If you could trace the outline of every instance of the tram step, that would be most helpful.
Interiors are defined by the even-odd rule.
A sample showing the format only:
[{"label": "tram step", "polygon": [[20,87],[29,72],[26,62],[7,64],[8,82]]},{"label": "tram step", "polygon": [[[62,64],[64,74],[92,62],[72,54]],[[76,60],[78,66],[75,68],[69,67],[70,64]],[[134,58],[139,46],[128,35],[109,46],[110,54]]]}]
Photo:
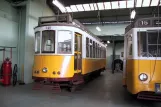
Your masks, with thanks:
[{"label": "tram step", "polygon": [[84,80],[80,80],[80,81],[73,82],[74,85],[78,85],[84,83]]},{"label": "tram step", "polygon": [[61,89],[60,84],[54,84],[52,90],[56,92],[61,92]]},{"label": "tram step", "polygon": [[141,94],[138,94],[137,98],[140,99],[147,100],[160,101],[161,101],[161,95],[149,94],[143,93],[139,93]]}]

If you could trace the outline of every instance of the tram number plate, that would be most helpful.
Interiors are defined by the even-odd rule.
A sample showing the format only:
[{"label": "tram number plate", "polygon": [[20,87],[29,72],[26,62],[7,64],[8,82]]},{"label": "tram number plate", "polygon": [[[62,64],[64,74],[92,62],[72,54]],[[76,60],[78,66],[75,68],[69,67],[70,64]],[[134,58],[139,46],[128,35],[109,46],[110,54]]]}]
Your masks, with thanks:
[{"label": "tram number plate", "polygon": [[161,83],[156,83],[155,86],[155,92],[157,93],[161,93]]}]

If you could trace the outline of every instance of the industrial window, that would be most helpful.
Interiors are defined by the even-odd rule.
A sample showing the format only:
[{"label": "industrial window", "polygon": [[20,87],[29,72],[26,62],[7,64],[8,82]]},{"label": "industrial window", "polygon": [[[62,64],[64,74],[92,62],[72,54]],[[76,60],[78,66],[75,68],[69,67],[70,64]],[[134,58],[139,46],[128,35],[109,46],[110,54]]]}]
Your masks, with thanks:
[{"label": "industrial window", "polygon": [[145,32],[138,32],[138,56],[145,57],[161,57],[161,38],[160,34],[161,36],[161,31],[147,31]]},{"label": "industrial window", "polygon": [[94,57],[93,56],[92,47],[92,40],[90,40],[90,58]]},{"label": "industrial window", "polygon": [[42,31],[42,47],[41,50],[42,48],[42,53],[54,53],[55,51],[55,31],[51,30],[44,30],[46,31]]},{"label": "industrial window", "polygon": [[59,54],[71,54],[72,52],[72,32],[70,31],[58,31],[58,48],[57,49]]},{"label": "industrial window", "polygon": [[86,38],[86,57],[89,57],[89,38]]},{"label": "industrial window", "polygon": [[35,53],[40,53],[40,32],[36,32],[35,35]]}]

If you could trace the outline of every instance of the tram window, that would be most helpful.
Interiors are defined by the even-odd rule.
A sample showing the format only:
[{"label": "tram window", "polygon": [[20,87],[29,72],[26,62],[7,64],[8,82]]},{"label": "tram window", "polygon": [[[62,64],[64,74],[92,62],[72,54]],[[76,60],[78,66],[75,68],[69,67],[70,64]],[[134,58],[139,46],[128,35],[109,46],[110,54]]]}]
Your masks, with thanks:
[{"label": "tram window", "polygon": [[103,46],[101,49],[101,58],[103,58]]},{"label": "tram window", "polygon": [[89,57],[89,38],[86,38],[86,57]]},{"label": "tram window", "polygon": [[95,58],[97,58],[97,43],[95,43]]},{"label": "tram window", "polygon": [[95,58],[95,42],[93,40],[93,58]]},{"label": "tram window", "polygon": [[42,53],[54,53],[55,51],[55,31],[51,30],[45,30],[47,31],[43,31],[42,34]]},{"label": "tram window", "polygon": [[75,37],[75,51],[77,51],[81,52],[82,45],[81,38],[81,34],[77,34],[76,32]]},{"label": "tram window", "polygon": [[153,32],[148,32],[148,50],[149,54],[153,57],[161,57],[161,35],[160,37],[161,33],[161,32],[155,31],[151,31]]},{"label": "tram window", "polygon": [[100,56],[98,57],[102,58],[102,47],[100,45]]},{"label": "tram window", "polygon": [[106,49],[105,47],[104,54],[104,58],[106,58]]},{"label": "tram window", "polygon": [[58,48],[58,53],[61,54],[71,54],[72,52],[72,35],[71,31],[58,31],[58,46],[57,50]]},{"label": "tram window", "polygon": [[161,32],[155,31],[149,31],[145,32],[138,32],[138,56],[145,57],[161,57],[161,38],[160,34],[161,36]]},{"label": "tram window", "polygon": [[97,44],[97,58],[99,58],[99,44]]},{"label": "tram window", "polygon": [[100,58],[100,45],[98,45],[98,58]]},{"label": "tram window", "polygon": [[132,54],[132,37],[130,35],[128,38],[128,55],[131,56]]},{"label": "tram window", "polygon": [[97,58],[97,43],[95,43],[95,58]]},{"label": "tram window", "polygon": [[76,35],[75,37],[75,51],[78,51],[77,47],[78,49],[78,40]]},{"label": "tram window", "polygon": [[35,53],[40,53],[40,32],[36,32],[35,35]]},{"label": "tram window", "polygon": [[93,46],[92,41],[91,39],[90,41],[90,58],[92,58],[92,53],[93,55],[92,49],[92,44]]}]

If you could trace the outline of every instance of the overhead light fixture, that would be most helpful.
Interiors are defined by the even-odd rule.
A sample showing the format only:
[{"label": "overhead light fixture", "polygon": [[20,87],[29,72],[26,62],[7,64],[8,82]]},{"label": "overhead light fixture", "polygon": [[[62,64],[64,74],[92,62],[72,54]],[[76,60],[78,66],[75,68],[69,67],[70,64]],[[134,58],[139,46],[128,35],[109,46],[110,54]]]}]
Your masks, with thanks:
[{"label": "overhead light fixture", "polygon": [[64,4],[62,4],[57,0],[53,0],[53,2],[52,3],[58,7],[62,13],[65,13],[66,12],[66,8],[62,5]]},{"label": "overhead light fixture", "polygon": [[71,8],[70,7],[66,7],[67,12],[72,12]]},{"label": "overhead light fixture", "polygon": [[110,42],[111,41],[107,41],[108,45]]},{"label": "overhead light fixture", "polygon": [[104,6],[103,2],[101,3],[97,3],[99,10],[104,10]]},{"label": "overhead light fixture", "polygon": [[150,5],[150,1],[152,0],[144,0],[142,6],[143,7],[149,7]]},{"label": "overhead light fixture", "polygon": [[96,3],[94,3],[94,9],[97,10],[98,10],[98,8]]},{"label": "overhead light fixture", "polygon": [[158,6],[159,2],[159,0],[152,0],[151,5],[152,6]]},{"label": "overhead light fixture", "polygon": [[144,0],[137,0],[136,5],[136,7],[141,7],[142,5],[142,1]]},{"label": "overhead light fixture", "polygon": [[76,5],[76,6],[79,12],[80,11],[84,11],[83,5],[79,4],[81,5]]},{"label": "overhead light fixture", "polygon": [[127,1],[127,8],[133,8],[134,6],[134,0],[131,0]]},{"label": "overhead light fixture", "polygon": [[83,4],[83,6],[85,10],[86,11],[90,11],[91,10],[89,4]]},{"label": "overhead light fixture", "polygon": [[72,11],[73,12],[77,12],[78,11],[76,7],[76,5],[71,5],[70,7]]},{"label": "overhead light fixture", "polygon": [[111,9],[111,2],[104,2],[105,8],[106,9]]},{"label": "overhead light fixture", "polygon": [[92,3],[93,4],[89,4],[91,9],[92,10],[96,10],[94,8],[94,4]]},{"label": "overhead light fixture", "polygon": [[134,19],[136,14],[136,11],[134,9],[131,13],[131,19]]},{"label": "overhead light fixture", "polygon": [[126,1],[119,1],[120,6],[118,7],[121,8],[126,8]]},{"label": "overhead light fixture", "polygon": [[99,28],[97,25],[96,30],[101,31],[100,26]]},{"label": "overhead light fixture", "polygon": [[112,9],[118,9],[119,8],[118,3],[118,1],[111,2],[112,4]]}]

